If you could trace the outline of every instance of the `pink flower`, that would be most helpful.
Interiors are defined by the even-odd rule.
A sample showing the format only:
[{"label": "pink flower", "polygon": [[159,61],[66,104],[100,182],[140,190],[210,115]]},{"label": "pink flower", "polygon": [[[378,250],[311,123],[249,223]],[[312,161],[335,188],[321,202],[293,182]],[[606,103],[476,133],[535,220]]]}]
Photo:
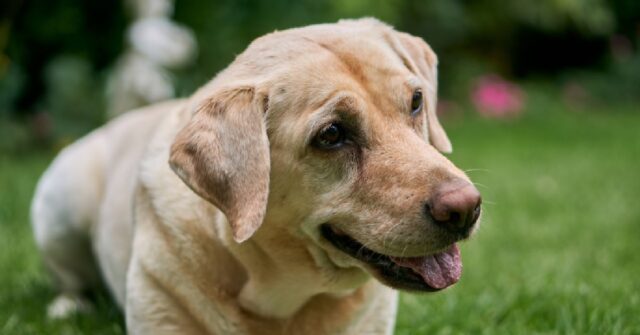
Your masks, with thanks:
[{"label": "pink flower", "polygon": [[497,75],[489,75],[478,78],[471,93],[471,100],[475,107],[481,115],[493,118],[504,118],[517,116],[521,113],[524,103],[524,94],[520,88],[515,84],[505,80]]}]

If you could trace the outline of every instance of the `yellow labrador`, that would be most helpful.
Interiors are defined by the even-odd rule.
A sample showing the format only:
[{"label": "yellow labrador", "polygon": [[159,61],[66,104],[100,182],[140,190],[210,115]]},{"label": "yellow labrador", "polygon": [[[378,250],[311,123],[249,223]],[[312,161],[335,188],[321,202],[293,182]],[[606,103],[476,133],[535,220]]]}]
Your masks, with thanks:
[{"label": "yellow labrador", "polygon": [[125,312],[128,331],[133,334],[391,334],[394,327],[398,290],[437,291],[457,282],[462,272],[457,242],[472,234],[480,213],[480,195],[465,174],[439,152],[450,152],[451,145],[436,117],[436,55],[422,39],[396,31],[377,20],[367,19],[311,26],[269,34],[254,41],[230,66],[188,99],[168,102],[128,113],[76,142],[61,153],[41,179],[31,207],[35,236],[45,262],[60,286],[61,294],[49,308],[51,316],[60,316],[82,307],[81,293],[103,280]]}]

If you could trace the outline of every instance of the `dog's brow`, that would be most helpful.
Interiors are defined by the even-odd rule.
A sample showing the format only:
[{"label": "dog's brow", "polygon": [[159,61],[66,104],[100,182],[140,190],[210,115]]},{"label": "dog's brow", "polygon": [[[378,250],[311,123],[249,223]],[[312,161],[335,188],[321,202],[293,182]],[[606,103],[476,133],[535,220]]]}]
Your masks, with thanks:
[{"label": "dog's brow", "polygon": [[343,112],[351,113],[355,111],[358,107],[357,101],[351,94],[343,92],[336,92],[329,97],[323,105],[318,108],[317,112],[313,114],[312,119],[316,119],[320,120],[329,118],[333,116],[335,111],[339,110]]},{"label": "dog's brow", "polygon": [[339,90],[333,90],[324,96],[316,97],[315,97],[313,102],[311,104],[312,108],[317,109],[325,108],[326,107],[330,105],[334,105],[336,103],[337,99],[341,98],[344,92],[343,92]]},{"label": "dog's brow", "polygon": [[385,34],[384,37],[385,41],[387,42],[398,57],[399,57],[403,64],[412,74],[417,75],[419,72],[416,65],[412,60],[407,51],[395,37],[389,34]]},{"label": "dog's brow", "polygon": [[338,116],[342,119],[353,120],[359,113],[359,105],[357,99],[351,94],[343,91],[332,93],[325,103],[312,113],[309,119],[309,126],[306,137],[309,139],[317,129]]},{"label": "dog's brow", "polygon": [[411,76],[405,81],[406,85],[413,89],[419,88],[420,87],[422,83],[420,79],[414,76]]}]

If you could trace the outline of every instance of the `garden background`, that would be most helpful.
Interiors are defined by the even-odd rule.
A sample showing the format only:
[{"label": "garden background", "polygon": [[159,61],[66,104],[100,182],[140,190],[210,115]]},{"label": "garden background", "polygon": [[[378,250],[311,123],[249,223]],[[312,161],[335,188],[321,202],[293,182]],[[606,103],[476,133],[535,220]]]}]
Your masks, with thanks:
[{"label": "garden background", "polygon": [[[451,159],[466,171],[477,184],[485,200],[483,220],[479,233],[461,247],[465,270],[460,284],[433,295],[402,294],[396,333],[401,334],[640,334],[640,145],[640,0],[531,0],[509,1],[487,0],[387,0],[211,1],[179,0],[172,19],[194,31],[198,49],[190,64],[170,71],[176,96],[185,96],[214,76],[256,37],[275,30],[348,18],[374,16],[402,30],[424,38],[440,57],[440,117],[455,147]],[[46,305],[56,294],[42,266],[31,236],[28,207],[37,179],[60,148],[107,120],[107,81],[126,45],[125,33],[132,17],[126,4],[115,1],[53,0],[49,1],[7,0],[0,5],[0,334],[123,334],[122,317],[105,293],[97,295],[97,312],[60,321],[46,321]]]}]

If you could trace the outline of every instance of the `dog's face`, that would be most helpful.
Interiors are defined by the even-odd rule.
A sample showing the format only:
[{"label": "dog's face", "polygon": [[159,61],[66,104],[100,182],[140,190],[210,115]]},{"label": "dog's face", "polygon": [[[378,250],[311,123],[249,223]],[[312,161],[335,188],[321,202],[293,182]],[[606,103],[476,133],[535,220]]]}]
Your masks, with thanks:
[{"label": "dog's face", "polygon": [[[306,247],[320,265],[322,257],[331,264],[330,271],[346,273],[354,268],[365,269],[383,282],[396,288],[426,291],[438,290],[455,283],[460,276],[461,266],[456,242],[471,235],[480,212],[480,196],[466,176],[438,151],[450,151],[450,144],[435,115],[436,83],[436,56],[423,41],[371,21],[357,21],[292,31],[287,38],[296,44],[285,67],[270,70],[276,74],[261,83],[263,88],[250,88],[219,94],[201,107],[190,124],[178,136],[172,150],[171,166],[194,191],[218,206],[228,217],[237,240],[247,239],[264,220],[264,230],[275,231]],[[268,47],[293,48],[277,37],[258,39],[237,62],[252,58],[251,53],[263,53],[264,59],[269,59]],[[261,61],[250,62],[251,66],[266,67]]]}]

